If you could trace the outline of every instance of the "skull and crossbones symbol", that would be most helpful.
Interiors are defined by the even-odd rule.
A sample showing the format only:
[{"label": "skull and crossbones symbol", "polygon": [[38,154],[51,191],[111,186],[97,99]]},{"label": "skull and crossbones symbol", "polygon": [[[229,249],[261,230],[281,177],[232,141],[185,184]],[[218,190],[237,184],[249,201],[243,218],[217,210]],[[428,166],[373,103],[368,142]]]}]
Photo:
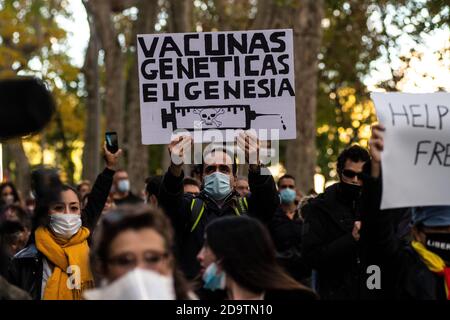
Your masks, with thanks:
[{"label": "skull and crossbones symbol", "polygon": [[202,125],[210,126],[214,125],[216,127],[220,127],[222,124],[222,122],[218,120],[217,119],[218,116],[225,113],[225,110],[222,108],[208,108],[204,109],[194,109],[194,113],[199,115],[201,120]]}]

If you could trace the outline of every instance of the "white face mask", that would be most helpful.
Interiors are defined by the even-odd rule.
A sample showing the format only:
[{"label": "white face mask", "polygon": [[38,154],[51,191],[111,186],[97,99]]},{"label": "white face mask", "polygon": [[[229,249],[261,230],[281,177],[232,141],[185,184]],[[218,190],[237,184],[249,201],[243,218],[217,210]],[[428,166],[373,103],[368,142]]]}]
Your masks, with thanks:
[{"label": "white face mask", "polygon": [[111,283],[109,283],[100,288],[84,291],[84,298],[90,300],[175,300],[176,296],[175,294],[173,277],[169,276],[164,276],[154,271],[136,268]]},{"label": "white face mask", "polygon": [[50,215],[50,226],[52,230],[56,235],[61,237],[65,239],[69,239],[78,232],[82,224],[81,220],[81,216],[78,214],[63,214],[57,213]]}]

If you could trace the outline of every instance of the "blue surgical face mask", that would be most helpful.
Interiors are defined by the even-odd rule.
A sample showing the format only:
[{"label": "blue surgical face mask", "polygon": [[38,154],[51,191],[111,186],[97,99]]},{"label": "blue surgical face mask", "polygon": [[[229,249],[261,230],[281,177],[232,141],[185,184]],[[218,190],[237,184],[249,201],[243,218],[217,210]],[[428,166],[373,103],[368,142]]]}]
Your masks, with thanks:
[{"label": "blue surgical face mask", "polygon": [[207,268],[204,273],[202,278],[204,283],[203,287],[206,289],[213,291],[218,290],[224,290],[226,285],[225,277],[225,273],[222,271],[219,272],[216,263],[212,262]]},{"label": "blue surgical face mask", "polygon": [[225,198],[231,191],[230,180],[230,176],[219,172],[215,172],[211,174],[204,177],[204,188],[205,192],[212,196],[216,200],[221,200]]},{"label": "blue surgical face mask", "polygon": [[119,181],[117,187],[118,191],[124,193],[129,191],[130,189],[130,181],[128,179],[124,179]]},{"label": "blue surgical face mask", "polygon": [[280,194],[281,202],[285,204],[293,203],[295,201],[296,193],[293,189],[287,188],[280,190]]}]

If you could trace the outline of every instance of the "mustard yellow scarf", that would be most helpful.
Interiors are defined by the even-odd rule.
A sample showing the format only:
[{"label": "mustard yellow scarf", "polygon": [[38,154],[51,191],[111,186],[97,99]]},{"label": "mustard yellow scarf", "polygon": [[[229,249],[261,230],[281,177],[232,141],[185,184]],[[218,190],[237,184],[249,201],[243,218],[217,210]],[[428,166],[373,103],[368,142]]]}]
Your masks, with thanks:
[{"label": "mustard yellow scarf", "polygon": [[[94,287],[94,282],[89,263],[89,247],[87,241],[90,233],[88,229],[83,227],[72,237],[68,240],[57,237],[47,228],[39,227],[35,232],[36,247],[45,257],[55,265],[52,274],[49,278],[46,285],[43,298],[45,300],[80,300],[83,290]],[[82,280],[80,284],[78,280]],[[69,278],[70,274],[73,277]]]},{"label": "mustard yellow scarf", "polygon": [[445,263],[439,256],[432,252],[426,249],[426,247],[421,243],[417,241],[412,241],[412,246],[415,250],[420,256],[422,260],[431,272],[433,272],[444,277],[445,288],[446,292],[447,300],[450,300],[449,287],[450,289],[450,267],[447,267]]}]

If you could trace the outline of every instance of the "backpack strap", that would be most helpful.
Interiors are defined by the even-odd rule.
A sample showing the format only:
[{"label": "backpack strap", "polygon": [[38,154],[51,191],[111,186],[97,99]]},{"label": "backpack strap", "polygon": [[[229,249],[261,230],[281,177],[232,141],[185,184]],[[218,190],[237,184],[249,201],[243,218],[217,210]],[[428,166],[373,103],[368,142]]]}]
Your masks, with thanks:
[{"label": "backpack strap", "polygon": [[243,201],[246,211],[248,211],[248,205],[247,198],[245,197],[241,198],[243,199]]},{"label": "backpack strap", "polygon": [[[193,232],[198,225],[203,214],[205,209],[205,204],[203,200],[199,198],[193,198],[191,202],[191,207],[190,205],[191,213],[191,228],[190,232]],[[239,197],[237,200],[237,205],[233,208],[237,216],[240,216],[248,212],[248,203],[246,197]]]},{"label": "backpack strap", "polygon": [[205,209],[205,205],[203,201],[201,199],[197,198],[193,198],[191,202],[191,207],[190,205],[191,211],[191,224],[192,226],[190,232],[193,232],[197,226],[202,216]]},{"label": "backpack strap", "polygon": [[234,209],[235,212],[237,216],[239,216],[247,213],[248,211],[248,203],[246,198],[244,197],[239,197],[237,202],[237,206]]}]

